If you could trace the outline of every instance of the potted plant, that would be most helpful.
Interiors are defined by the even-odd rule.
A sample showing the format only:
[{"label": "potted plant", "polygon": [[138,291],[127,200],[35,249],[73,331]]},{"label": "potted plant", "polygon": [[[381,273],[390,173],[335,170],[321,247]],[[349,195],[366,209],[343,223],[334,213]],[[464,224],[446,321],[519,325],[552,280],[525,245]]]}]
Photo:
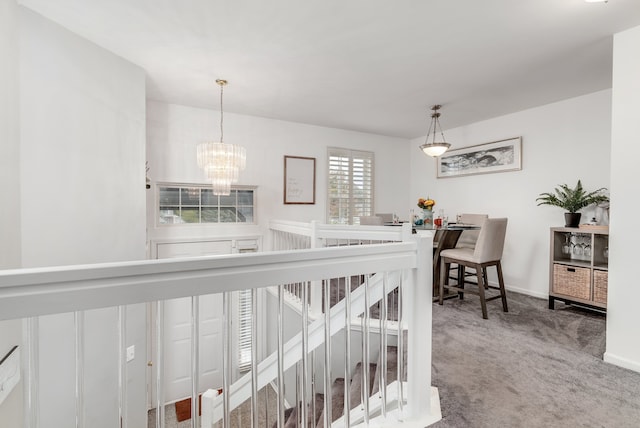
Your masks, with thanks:
[{"label": "potted plant", "polygon": [[581,215],[578,211],[588,206],[603,203],[609,201],[609,197],[603,193],[607,188],[601,188],[591,192],[585,191],[579,179],[574,188],[570,188],[567,184],[560,185],[554,189],[554,193],[541,193],[537,199],[539,205],[549,205],[563,208],[567,211],[565,214],[565,227],[578,227]]}]

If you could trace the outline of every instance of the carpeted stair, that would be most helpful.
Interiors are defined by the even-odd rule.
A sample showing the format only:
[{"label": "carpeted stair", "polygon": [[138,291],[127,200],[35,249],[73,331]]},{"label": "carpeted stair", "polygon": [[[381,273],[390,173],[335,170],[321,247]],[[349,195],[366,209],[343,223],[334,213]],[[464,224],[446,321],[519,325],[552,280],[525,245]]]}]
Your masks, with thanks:
[{"label": "carpeted stair", "polygon": [[[333,382],[331,391],[332,403],[331,409],[332,422],[343,416],[344,406],[344,378],[338,378]],[[362,378],[363,374],[362,363],[358,362],[352,374],[350,382],[349,390],[351,409],[360,405],[362,401]],[[312,407],[307,412],[309,420],[306,425],[307,428],[324,428],[324,394],[317,393],[315,397],[315,412]],[[387,384],[394,382],[397,378],[397,347],[393,346],[387,346]],[[369,396],[377,393],[380,388],[380,375],[377,370],[382,367],[379,360],[377,364],[370,363],[369,367]],[[284,427],[289,428],[298,426],[299,418],[300,402],[297,407],[286,410],[285,415],[286,421]],[[272,426],[277,428],[277,423]]]}]

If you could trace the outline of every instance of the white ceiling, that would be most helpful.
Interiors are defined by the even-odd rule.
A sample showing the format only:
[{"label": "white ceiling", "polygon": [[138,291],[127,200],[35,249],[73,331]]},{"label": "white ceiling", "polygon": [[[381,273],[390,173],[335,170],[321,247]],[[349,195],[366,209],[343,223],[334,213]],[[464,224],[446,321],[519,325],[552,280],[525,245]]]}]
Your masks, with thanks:
[{"label": "white ceiling", "polygon": [[224,111],[311,124],[410,138],[427,134],[431,104],[443,104],[441,124],[446,129],[611,87],[612,34],[640,24],[640,0],[611,0],[607,3],[586,3],[580,0],[21,0],[18,2],[142,67],[147,73],[147,95],[149,99],[198,107],[219,109],[219,89],[214,81],[217,77],[229,80],[224,99]]}]

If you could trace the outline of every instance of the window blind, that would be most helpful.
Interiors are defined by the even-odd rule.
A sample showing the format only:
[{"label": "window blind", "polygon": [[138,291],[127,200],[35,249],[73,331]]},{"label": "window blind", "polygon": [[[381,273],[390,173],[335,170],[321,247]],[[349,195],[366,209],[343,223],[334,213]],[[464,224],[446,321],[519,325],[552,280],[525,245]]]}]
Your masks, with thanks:
[{"label": "window blind", "polygon": [[336,148],[329,148],[328,153],[328,224],[359,224],[359,217],[373,215],[374,199],[374,153],[370,152]]},{"label": "window blind", "polygon": [[238,364],[240,372],[248,371],[251,367],[252,317],[252,295],[251,290],[238,291]]}]

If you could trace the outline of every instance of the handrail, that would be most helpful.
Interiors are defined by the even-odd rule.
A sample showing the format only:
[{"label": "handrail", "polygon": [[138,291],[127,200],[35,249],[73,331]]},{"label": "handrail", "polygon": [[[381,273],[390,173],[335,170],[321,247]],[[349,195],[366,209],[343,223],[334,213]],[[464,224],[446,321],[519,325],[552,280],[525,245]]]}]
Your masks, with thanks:
[{"label": "handrail", "polygon": [[269,223],[270,230],[305,236],[317,239],[352,239],[373,240],[395,242],[406,241],[411,235],[411,224],[405,223],[400,226],[362,226],[327,224],[323,224],[313,221],[309,223],[281,220],[271,220]]},{"label": "handrail", "polygon": [[371,271],[415,267],[415,243],[407,242],[382,245],[353,246],[347,247],[197,257],[180,259],[167,259],[43,268],[34,268],[0,271],[0,320],[4,320],[107,307],[232,291],[236,291],[304,280],[318,280],[361,273],[363,269]]},{"label": "handrail", "polygon": [[[409,332],[409,342],[416,345],[417,353],[412,350],[408,358],[409,373],[413,374],[407,386],[407,417],[422,418],[429,413],[429,393],[424,386],[430,384],[429,370],[421,370],[419,365],[430,359],[430,343],[420,344],[426,329],[430,329],[430,311],[418,306],[430,301],[431,258],[425,255],[432,250],[429,241],[417,238],[387,244],[353,245],[338,247],[174,259],[150,260],[56,267],[32,268],[0,271],[0,320],[27,318],[45,315],[127,305],[185,297],[244,290],[305,281],[309,282],[373,272],[395,272],[407,270],[410,284],[406,289],[408,308],[406,319]],[[374,231],[392,242],[411,229],[406,227],[389,228],[377,226],[362,226],[353,234],[363,239],[369,239]],[[346,238],[348,227],[316,224],[307,229],[312,240],[330,237]],[[345,310],[338,306],[335,310],[342,311],[332,326],[339,326]],[[357,295],[354,290],[354,311],[358,308]],[[318,345],[310,343],[310,349]],[[235,386],[227,389],[232,392]]]}]

